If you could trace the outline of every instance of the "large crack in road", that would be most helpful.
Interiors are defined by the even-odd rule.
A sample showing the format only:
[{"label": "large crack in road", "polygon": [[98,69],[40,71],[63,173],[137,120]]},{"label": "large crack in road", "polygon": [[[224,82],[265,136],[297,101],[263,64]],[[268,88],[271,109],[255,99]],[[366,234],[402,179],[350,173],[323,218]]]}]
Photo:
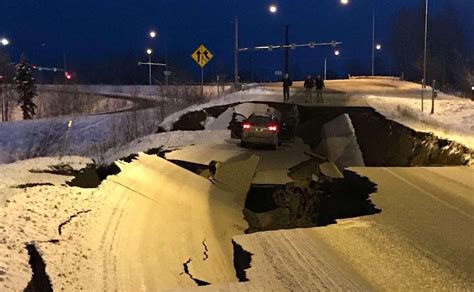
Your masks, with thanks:
[{"label": "large crack in road", "polygon": [[[242,193],[246,203],[242,202],[243,213],[248,224],[247,233],[262,231],[324,226],[336,223],[336,219],[357,217],[376,214],[382,211],[372,201],[370,196],[377,191],[377,185],[367,178],[347,170],[337,173],[337,167],[331,165],[329,173],[324,167],[331,163],[319,154],[310,153],[307,160],[287,170],[292,182],[285,184],[252,184],[250,190],[240,187],[240,176],[249,174],[245,167],[249,162],[242,160],[242,155],[234,161],[220,162],[212,160],[208,165],[181,160],[169,159],[174,165],[210,180],[212,185],[205,188],[219,188],[227,192]],[[419,133],[384,118],[371,109],[365,108],[308,108],[300,107],[301,121],[297,134],[316,152],[321,139],[319,134],[324,124],[346,113],[351,119],[365,164],[369,166],[459,165],[465,165],[471,163],[472,153],[461,145],[437,138],[431,134]],[[216,249],[216,241],[223,245],[232,244],[233,250],[232,260],[236,278],[242,282],[248,281],[246,270],[251,266],[252,254],[224,233],[217,238],[209,238],[215,235],[204,234],[206,238],[200,242],[203,248],[199,255],[190,256],[182,265],[185,274],[199,286],[212,284],[202,279],[207,279],[206,270],[201,262],[207,263],[214,260],[213,253]],[[137,185],[137,189],[129,187],[127,183],[135,184],[142,179],[134,176],[130,170],[124,183],[110,179],[106,180],[109,175],[121,175],[122,171],[115,163],[107,166],[90,165],[81,171],[72,171],[65,166],[58,166],[49,173],[73,175],[74,179],[67,185],[85,188],[97,188],[105,179],[109,188],[111,184],[120,185],[126,191],[132,191],[150,198],[151,194],[140,189],[144,185]],[[51,281],[46,273],[44,263],[34,244],[29,244],[27,248],[30,255],[30,262],[33,272],[39,273],[30,281],[31,286],[51,287]],[[199,112],[183,118],[173,126],[175,130],[190,129],[201,129],[203,117],[221,114],[228,107],[221,107],[214,109],[207,109],[204,115]],[[129,163],[131,167],[142,163],[140,154],[133,154],[121,160],[125,163]],[[138,173],[148,173],[152,170],[157,177],[160,172],[153,168],[155,161],[149,160]],[[83,210],[71,216],[57,227],[61,237],[63,226],[77,216],[91,210]],[[147,154],[163,157],[166,152],[162,147],[148,150]],[[272,106],[285,109],[285,105],[272,104]],[[212,224],[218,225],[216,218],[211,218]],[[202,261],[193,262],[198,256]],[[161,167],[170,167],[160,162]],[[197,271],[197,276],[189,270]],[[242,227],[237,226],[233,232]]]}]

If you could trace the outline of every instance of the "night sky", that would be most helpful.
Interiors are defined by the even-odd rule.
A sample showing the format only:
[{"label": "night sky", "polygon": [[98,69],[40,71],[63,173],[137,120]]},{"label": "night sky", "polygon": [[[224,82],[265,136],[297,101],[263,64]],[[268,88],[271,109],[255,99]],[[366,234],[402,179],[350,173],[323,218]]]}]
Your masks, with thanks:
[{"label": "night sky", "polygon": [[[331,49],[304,49],[292,51],[292,70],[301,74],[321,72],[324,57],[329,57],[329,68],[335,71],[341,71],[342,66],[353,59],[366,65],[369,72],[370,63],[372,8],[376,13],[376,38],[384,47],[378,54],[380,71],[389,71],[394,62],[388,44],[390,26],[394,16],[403,6],[408,8],[424,4],[424,0],[351,0],[348,6],[341,5],[338,0],[281,0],[271,1],[249,0],[197,0],[189,1],[167,0],[142,1],[128,0],[0,0],[0,37],[8,37],[12,44],[6,49],[15,59],[24,51],[31,61],[44,66],[54,66],[61,62],[63,49],[70,59],[79,60],[90,57],[97,57],[128,52],[144,52],[146,47],[152,46],[161,58],[167,50],[169,55],[180,56],[198,72],[198,68],[190,57],[193,50],[203,42],[216,56],[207,70],[214,71],[225,70],[231,73],[233,66],[234,16],[239,15],[241,27],[241,46],[280,44],[284,43],[284,24],[290,24],[290,41],[296,43],[337,40],[344,42],[341,49],[342,55],[335,59]],[[254,74],[271,75],[274,70],[283,70],[283,52],[274,51],[254,53]],[[431,0],[432,13],[439,13],[444,1],[450,1],[459,11],[467,33],[474,36],[474,0]],[[249,69],[249,54],[241,54],[242,72]],[[268,5],[275,3],[280,10],[274,16],[268,12]],[[158,31],[159,37],[151,42],[148,36],[150,29]]]}]

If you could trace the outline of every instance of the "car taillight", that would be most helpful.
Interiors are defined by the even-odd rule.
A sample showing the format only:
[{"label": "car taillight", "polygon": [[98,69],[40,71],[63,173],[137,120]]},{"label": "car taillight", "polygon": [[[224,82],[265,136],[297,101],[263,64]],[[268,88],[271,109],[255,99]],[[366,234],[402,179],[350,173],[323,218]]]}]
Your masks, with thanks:
[{"label": "car taillight", "polygon": [[246,123],[244,124],[243,125],[243,129],[250,129],[251,125],[252,124]]},{"label": "car taillight", "polygon": [[273,131],[277,131],[278,130],[278,126],[276,125],[271,125],[267,126],[268,130]]}]

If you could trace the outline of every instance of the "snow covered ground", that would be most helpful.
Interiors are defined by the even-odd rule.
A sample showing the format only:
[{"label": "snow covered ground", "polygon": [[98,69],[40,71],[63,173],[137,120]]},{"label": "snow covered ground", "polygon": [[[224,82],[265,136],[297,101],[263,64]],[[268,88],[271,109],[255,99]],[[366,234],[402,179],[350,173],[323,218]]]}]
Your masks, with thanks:
[{"label": "snow covered ground", "polygon": [[[98,256],[98,251],[91,251],[84,235],[67,232],[68,227],[72,230],[82,229],[94,234],[95,225],[84,226],[82,220],[74,218],[64,226],[66,233],[58,234],[58,226],[67,221],[75,214],[92,217],[87,222],[95,222],[94,216],[100,215],[98,206],[106,202],[106,195],[99,190],[70,187],[63,185],[73,177],[37,172],[43,170],[50,170],[53,166],[68,165],[75,169],[80,169],[93,161],[89,158],[65,156],[61,158],[37,158],[0,165],[0,291],[16,291],[24,289],[30,280],[31,273],[25,244],[34,241],[40,252],[48,255],[47,271],[62,287],[79,288],[71,283],[101,282],[96,277],[95,271],[113,263],[107,263],[101,258],[91,258],[91,254]],[[119,121],[139,118],[128,113],[39,120],[5,123],[0,124],[0,164],[28,158],[31,153],[41,151],[50,156],[78,154],[108,163],[131,154],[159,147],[172,149],[192,145],[203,145],[226,140],[231,136],[225,125],[230,116],[227,110],[220,118],[207,120],[205,131],[177,131],[149,135],[130,141],[122,138],[138,128],[121,128]],[[416,86],[411,83],[388,80],[384,90],[371,94],[367,93],[372,87],[381,88],[372,81],[370,85],[358,87],[352,99],[368,104],[387,117],[417,130],[431,131],[437,135],[460,142],[474,149],[474,103],[468,100],[442,95],[437,99],[435,115],[419,112],[420,105],[416,95]],[[277,101],[281,99],[280,90],[262,87],[231,94],[204,104],[192,106],[168,116],[160,126],[169,130],[183,113],[212,106],[249,101]],[[347,85],[337,82],[328,82],[329,87],[354,88],[355,81],[348,81]],[[78,280],[75,271],[83,264],[93,262],[95,267],[82,269],[81,275],[88,275]],[[60,265],[54,264],[63,261],[76,264],[59,271]],[[142,119],[147,114],[153,116],[156,112],[146,110],[137,113]],[[157,127],[154,123],[143,123],[139,127]],[[104,141],[115,143],[115,147],[106,147]],[[107,231],[107,222],[97,221]],[[50,240],[59,240],[63,245],[57,245]],[[73,120],[72,127],[68,128],[69,120]],[[55,146],[47,147],[50,142],[55,142]],[[106,206],[110,212],[116,210]],[[424,104],[428,110],[430,103]],[[38,144],[43,144],[43,148],[38,148]],[[81,243],[74,243],[73,238]]]},{"label": "snow covered ground", "polygon": [[[25,245],[32,242],[37,244],[44,243],[52,239],[60,239],[58,232],[58,226],[69,218],[72,214],[90,207],[91,201],[94,195],[92,190],[66,187],[64,183],[73,177],[43,173],[39,171],[51,170],[51,166],[57,166],[66,164],[77,170],[85,167],[92,160],[78,157],[65,157],[61,159],[55,158],[39,158],[22,161],[12,164],[0,165],[0,291],[22,291],[27,285],[31,278],[31,269],[28,263],[29,258]],[[75,251],[70,256],[74,257],[79,251]]]},{"label": "snow covered ground", "polygon": [[389,119],[399,122],[415,130],[425,132],[430,132],[439,137],[455,141],[468,147],[474,150],[474,102],[468,99],[459,98],[441,93],[435,101],[435,113],[430,115],[431,107],[431,100],[425,100],[424,105],[424,112],[421,112],[421,101],[419,97],[378,96],[370,95],[365,96],[365,99],[369,105]]},{"label": "snow covered ground", "polygon": [[[51,156],[78,155],[92,158],[98,162],[105,160],[110,161],[105,154],[107,152],[114,157],[112,148],[119,148],[131,141],[135,144],[140,144],[140,138],[156,132],[161,120],[161,108],[110,114],[79,116],[69,116],[54,118],[0,123],[0,163],[7,163],[39,156]],[[184,113],[212,106],[245,101],[270,99],[274,92],[257,88],[225,95],[208,103],[190,106],[180,111],[182,107],[179,103],[171,103],[165,107],[165,113],[171,113],[160,125],[168,130],[174,122]],[[151,138],[158,137],[158,141],[163,140],[158,135]],[[152,148],[159,147],[156,143]],[[71,121],[71,127],[67,127]],[[152,142],[145,146],[151,146]]]}]

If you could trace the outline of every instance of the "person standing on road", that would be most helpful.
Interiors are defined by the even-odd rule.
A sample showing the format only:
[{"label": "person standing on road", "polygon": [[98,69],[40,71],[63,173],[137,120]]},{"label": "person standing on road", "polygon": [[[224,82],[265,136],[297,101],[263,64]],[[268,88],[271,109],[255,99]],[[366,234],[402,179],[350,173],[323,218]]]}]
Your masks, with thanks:
[{"label": "person standing on road", "polygon": [[305,102],[308,103],[308,102],[313,103],[312,93],[314,86],[314,81],[310,75],[308,75],[304,83],[305,92],[306,94],[306,98]]},{"label": "person standing on road", "polygon": [[290,88],[293,84],[288,74],[285,74],[283,78],[283,88],[284,102],[288,102],[290,97]]},{"label": "person standing on road", "polygon": [[325,87],[324,80],[322,79],[320,75],[318,75],[315,81],[316,93],[316,98],[318,103],[322,103],[324,102],[323,97],[323,90]]}]

